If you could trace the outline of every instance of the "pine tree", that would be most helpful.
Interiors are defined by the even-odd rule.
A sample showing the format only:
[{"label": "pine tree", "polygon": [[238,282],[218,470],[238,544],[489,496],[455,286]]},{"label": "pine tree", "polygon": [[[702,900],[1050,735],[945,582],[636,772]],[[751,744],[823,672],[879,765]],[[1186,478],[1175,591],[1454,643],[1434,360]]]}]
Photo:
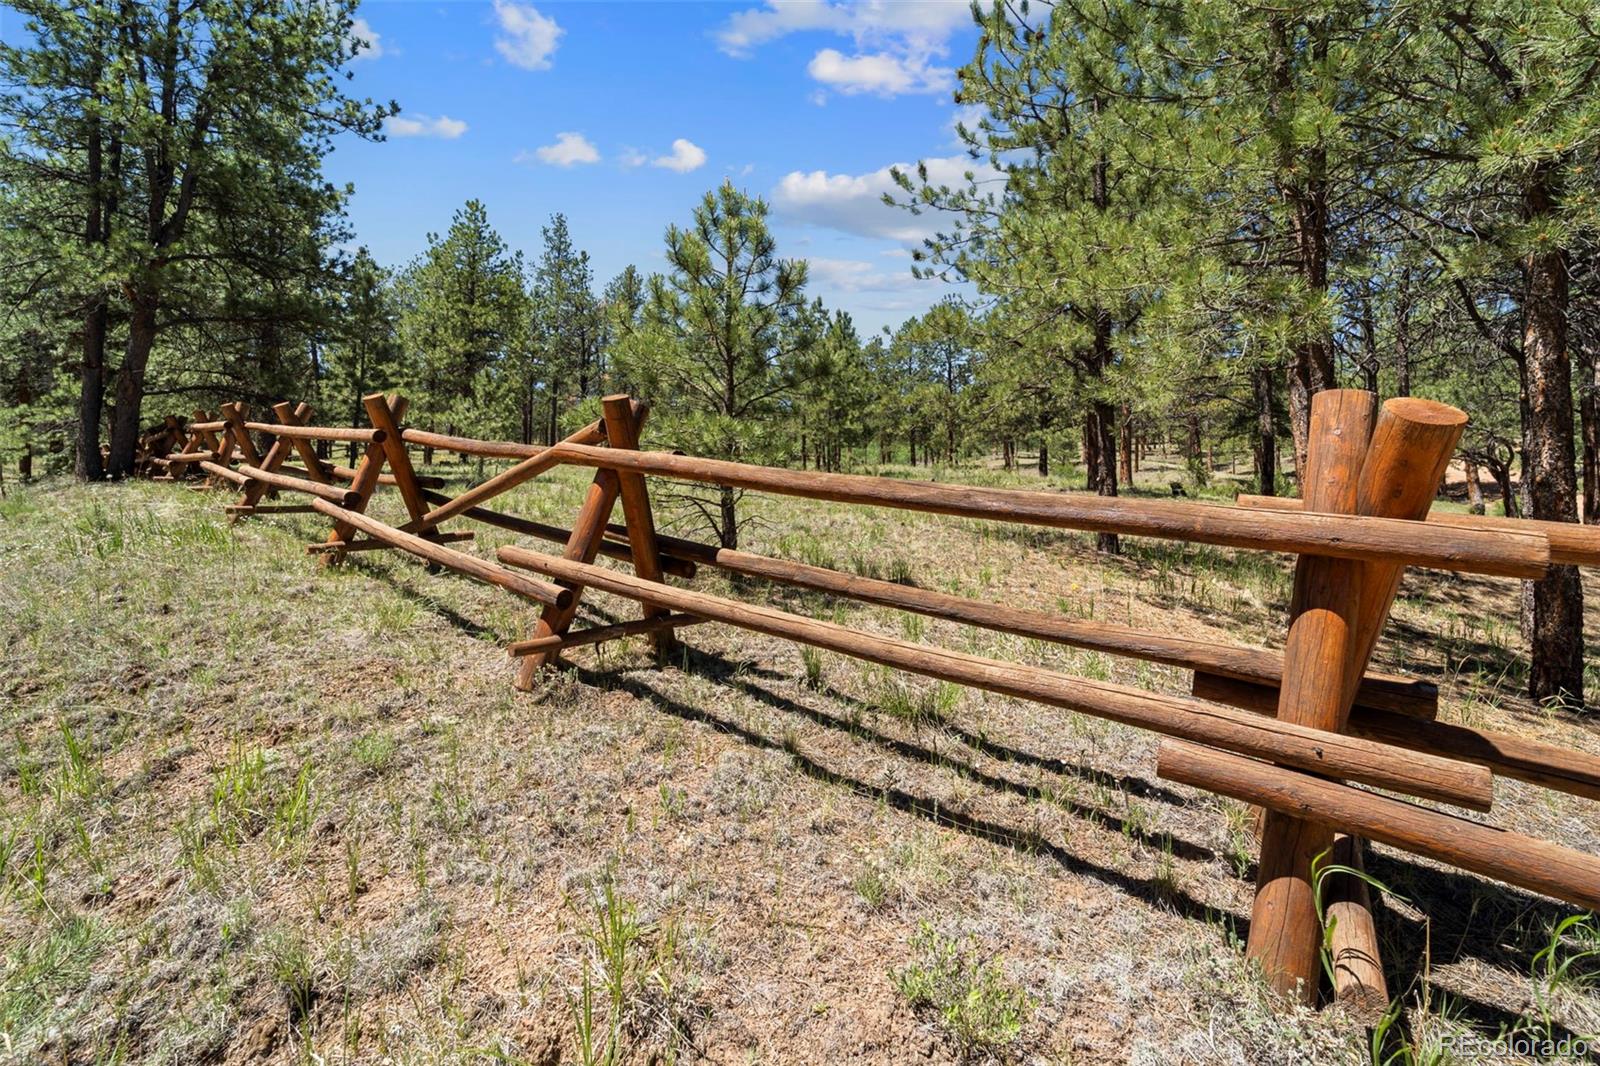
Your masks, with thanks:
[{"label": "pine tree", "polygon": [[401,305],[399,327],[401,343],[408,362],[414,401],[412,418],[427,426],[452,432],[465,428],[486,432],[511,429],[498,401],[510,400],[506,384],[510,363],[525,348],[528,316],[521,255],[512,252],[491,225],[482,202],[470,199],[454,216],[445,236],[429,233],[427,250],[401,275],[397,289]]},{"label": "pine tree", "polygon": [[[339,132],[375,137],[388,110],[343,96],[334,76],[359,48],[350,39],[355,0],[266,0],[247,9],[227,0],[114,4],[85,0],[19,0],[14,5],[27,20],[26,45],[0,45],[0,78],[16,88],[0,98],[0,112],[17,133],[4,144],[5,179],[28,187],[26,228],[40,236],[40,256],[54,256],[68,311],[84,320],[79,423],[80,473],[93,475],[103,390],[113,384],[114,409],[108,474],[131,472],[151,354],[159,335],[174,323],[204,318],[179,291],[206,297],[225,274],[257,271],[264,241],[231,237],[315,233],[328,238],[348,192],[323,180],[319,162]],[[110,325],[126,314],[124,352],[113,379],[103,357]]]},{"label": "pine tree", "polygon": [[[398,310],[389,274],[373,260],[366,247],[358,250],[342,277],[331,342],[324,351],[325,375],[320,392],[331,404],[332,410],[354,427],[366,424],[362,397],[375,391],[387,391],[395,386],[401,372],[401,351],[398,338]],[[357,451],[353,443],[348,452],[353,466]]]},{"label": "pine tree", "polygon": [[[804,262],[779,259],[767,221],[768,204],[725,183],[703,197],[688,228],[670,226],[666,234],[667,273],[651,277],[644,327],[622,351],[627,380],[639,382],[684,445],[698,454],[745,460],[762,456],[774,443],[763,430],[794,383],[795,360],[810,349],[818,327],[802,294],[807,275]],[[715,509],[700,505],[700,511],[724,548],[738,546],[737,490],[722,488]]]},{"label": "pine tree", "polygon": [[[593,293],[593,277],[587,253],[577,250],[572,243],[565,216],[557,212],[543,231],[544,251],[534,274],[531,296],[532,320],[532,344],[536,357],[538,384],[546,396],[546,441],[553,444],[559,437],[558,420],[562,409],[597,393],[603,374],[604,332],[602,306]],[[524,392],[524,440],[531,440],[532,388]]]}]

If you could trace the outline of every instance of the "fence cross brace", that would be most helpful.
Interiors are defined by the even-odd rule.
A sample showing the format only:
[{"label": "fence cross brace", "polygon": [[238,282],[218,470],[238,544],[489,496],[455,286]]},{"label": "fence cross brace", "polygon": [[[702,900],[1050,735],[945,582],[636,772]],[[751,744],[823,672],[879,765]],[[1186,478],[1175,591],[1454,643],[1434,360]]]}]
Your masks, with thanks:
[{"label": "fence cross brace", "polygon": [[[625,475],[605,468],[597,469],[563,551],[563,558],[593,564],[606,537],[607,526],[619,496],[623,499],[635,572],[643,579],[664,582],[647,489],[642,474],[631,474],[638,482],[625,486]],[[583,588],[577,585],[571,606],[544,608],[529,640],[540,648],[521,657],[514,684],[522,691],[530,690],[542,667],[556,663],[562,648],[546,639],[565,635],[574,620]],[[635,403],[625,394],[604,397],[602,404],[608,447],[636,449],[649,408]],[[672,643],[670,627],[650,630],[656,655],[663,656]],[[656,622],[669,613],[659,605],[645,604],[645,618]]]},{"label": "fence cross brace", "polygon": [[[1262,823],[1260,860],[1247,954],[1261,965],[1270,983],[1280,992],[1309,1002],[1315,1000],[1324,917],[1316,908],[1319,897],[1337,906],[1332,942],[1335,994],[1361,1013],[1381,1012],[1388,1003],[1367,888],[1361,874],[1361,842],[1308,820],[1268,810]],[[1460,412],[1445,405],[1402,399],[1388,401],[1374,419],[1375,396],[1359,390],[1327,390],[1314,396],[1304,493],[1307,511],[1422,520],[1465,422]],[[1398,565],[1303,555],[1298,559],[1277,717],[1303,725],[1339,733],[1346,730],[1357,687],[1387,619],[1404,568]]]},{"label": "fence cross brace", "polygon": [[[229,511],[231,522],[251,513],[268,493],[276,496],[276,491],[260,480],[253,480],[246,484],[239,503]],[[277,436],[257,465],[268,473],[277,472],[294,449],[294,441],[289,437]],[[312,411],[309,405],[303,402],[296,406],[283,401],[273,406],[274,413],[282,424],[293,426],[304,425],[309,421]],[[245,432],[241,424],[238,430]]]}]

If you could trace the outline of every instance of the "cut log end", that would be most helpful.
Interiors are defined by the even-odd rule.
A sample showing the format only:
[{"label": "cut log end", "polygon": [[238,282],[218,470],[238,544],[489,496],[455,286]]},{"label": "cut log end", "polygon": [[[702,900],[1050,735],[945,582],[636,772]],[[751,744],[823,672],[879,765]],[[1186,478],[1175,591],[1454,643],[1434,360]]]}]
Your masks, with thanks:
[{"label": "cut log end", "polygon": [[1411,423],[1438,426],[1464,427],[1469,421],[1467,414],[1459,409],[1443,403],[1415,397],[1394,397],[1383,403],[1383,409],[1393,415]]}]

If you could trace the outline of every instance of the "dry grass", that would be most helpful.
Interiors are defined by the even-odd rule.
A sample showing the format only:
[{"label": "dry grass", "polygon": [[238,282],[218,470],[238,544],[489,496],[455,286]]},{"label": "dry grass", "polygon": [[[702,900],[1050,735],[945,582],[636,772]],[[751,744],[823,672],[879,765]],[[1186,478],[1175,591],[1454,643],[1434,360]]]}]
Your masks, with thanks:
[{"label": "dry grass", "polygon": [[[1370,1037],[1336,1014],[1277,1010],[1244,965],[1237,945],[1249,913],[1251,860],[1240,807],[1154,779],[1152,738],[1099,720],[924,681],[715,625],[682,630],[687,652],[656,670],[643,639],[585,649],[531,696],[515,693],[501,643],[525,634],[532,610],[503,593],[376,553],[331,570],[302,554],[321,526],[301,515],[224,525],[220,495],[156,484],[86,487],[46,483],[0,501],[0,953],[0,1062],[296,1062],[1368,1062]],[[1189,634],[1270,644],[1280,640],[1289,573],[1282,559],[1130,541],[1122,558],[1098,558],[1078,535],[751,497],[753,549],[982,597]],[[1401,1015],[1386,1047],[1418,1061],[1506,1061],[1465,1036],[1594,1034],[1600,1027],[1593,926],[1560,930],[1557,952],[1540,955],[1569,911],[1518,891],[1381,850],[1371,870],[1395,891],[1380,918]],[[1514,586],[1507,582],[1426,575],[1410,580],[1383,663],[1439,679],[1446,715],[1600,751],[1596,727],[1519,701]],[[1186,688],[1184,673],[704,573],[697,586],[900,636],[1169,692]],[[1594,805],[1503,781],[1496,821],[1600,852]],[[576,509],[584,477],[562,471],[509,501],[518,511],[562,524]],[[586,623],[631,618],[633,606],[598,595],[585,604]],[[479,553],[511,538],[480,530]]]}]

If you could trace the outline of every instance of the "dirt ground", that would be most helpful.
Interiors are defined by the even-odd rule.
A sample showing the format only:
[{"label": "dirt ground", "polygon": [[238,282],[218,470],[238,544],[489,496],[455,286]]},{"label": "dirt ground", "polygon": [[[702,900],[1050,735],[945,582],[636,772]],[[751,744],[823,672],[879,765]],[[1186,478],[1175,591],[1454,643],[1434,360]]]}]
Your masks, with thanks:
[{"label": "dirt ground", "polygon": [[[515,692],[503,644],[527,635],[535,609],[499,591],[377,552],[324,568],[303,547],[326,534],[318,515],[225,522],[222,492],[151,483],[83,487],[52,481],[0,500],[0,1063],[800,1063],[804,1062],[1231,1063],[1520,1061],[1506,1040],[1568,1046],[1556,1061],[1588,1061],[1571,1041],[1600,1032],[1600,925],[1548,900],[1379,847],[1369,869],[1387,889],[1379,917],[1396,1017],[1378,1039],[1335,1009],[1291,1010],[1274,1003],[1242,959],[1254,867],[1243,806],[1157,779],[1152,736],[1092,718],[928,681],[714,624],[681,630],[683,648],[658,668],[642,638],[580,650],[530,694]],[[749,496],[748,549],[992,600],[1232,642],[1280,645],[1290,578],[1285,558],[1131,540],[1112,558],[1076,534]],[[1447,719],[1508,729],[1600,753],[1595,720],[1523,702],[1516,583],[1419,572],[1408,577],[1378,664],[1438,681]],[[892,635],[1166,692],[1187,692],[1187,673],[703,572],[693,586]],[[1493,822],[1600,853],[1600,817],[1594,803],[1499,780]],[[561,470],[505,499],[507,510],[564,525],[575,511],[586,476]],[[580,626],[634,617],[633,604],[590,596]],[[1038,478],[973,469],[939,476],[1034,486]],[[476,554],[515,538],[479,527]]]}]

